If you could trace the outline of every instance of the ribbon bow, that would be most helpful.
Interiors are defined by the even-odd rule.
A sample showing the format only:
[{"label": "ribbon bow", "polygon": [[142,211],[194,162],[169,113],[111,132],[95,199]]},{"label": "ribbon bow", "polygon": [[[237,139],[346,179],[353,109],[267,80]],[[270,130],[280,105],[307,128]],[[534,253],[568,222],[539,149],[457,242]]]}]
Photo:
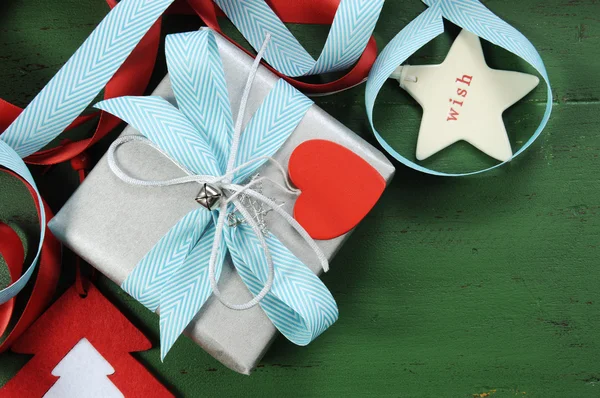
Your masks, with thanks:
[{"label": "ribbon bow", "polygon": [[[131,184],[156,186],[193,182],[201,182],[202,190],[198,201],[209,205],[188,213],[149,251],[123,283],[122,288],[152,311],[160,309],[161,357],[165,356],[176,340],[213,292],[229,308],[246,309],[259,303],[279,331],[297,345],[306,345],[331,325],[338,317],[337,307],[331,294],[317,276],[281,243],[276,237],[260,228],[240,199],[242,194],[265,204],[296,229],[318,256],[324,269],[328,268],[327,260],[316,244],[293,218],[270,199],[253,189],[257,179],[240,186],[280,148],[312,105],[312,101],[281,79],[276,83],[241,135],[241,127],[244,109],[254,74],[267,45],[262,48],[254,63],[243,95],[237,122],[234,127],[222,64],[212,31],[205,29],[201,31],[167,36],[166,43],[167,64],[179,110],[160,97],[122,97],[101,102],[95,106],[125,120],[153,142],[153,146],[178,164],[189,175],[178,179],[157,182],[132,179],[119,169],[112,155],[116,147],[128,141],[144,139],[125,137],[114,143],[110,153],[109,165],[121,179]],[[248,303],[237,305],[224,302],[216,283],[227,251],[243,281],[255,297]],[[237,210],[246,222],[231,225],[225,222],[227,216]],[[219,206],[212,207],[210,202],[220,195]]]}]

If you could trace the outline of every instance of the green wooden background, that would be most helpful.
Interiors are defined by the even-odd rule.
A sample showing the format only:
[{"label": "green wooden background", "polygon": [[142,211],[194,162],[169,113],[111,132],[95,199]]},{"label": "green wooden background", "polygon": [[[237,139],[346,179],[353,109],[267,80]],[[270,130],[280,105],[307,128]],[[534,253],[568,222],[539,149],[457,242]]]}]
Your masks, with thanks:
[{"label": "green wooden background", "polygon": [[[308,347],[297,347],[279,337],[252,377],[241,376],[225,368],[186,338],[181,338],[163,364],[157,348],[134,355],[179,396],[285,396],[514,397],[600,397],[599,286],[600,205],[598,176],[600,95],[600,3],[596,0],[487,0],[486,5],[529,37],[544,58],[553,85],[554,115],[541,138],[525,155],[498,171],[472,178],[446,179],[422,175],[399,165],[396,179],[335,260],[324,279],[339,303],[340,321]],[[107,6],[100,0],[5,0],[0,3],[0,96],[21,105],[27,104],[106,14]],[[383,89],[376,111],[378,129],[402,152],[413,157],[421,109],[391,81]],[[13,179],[0,174],[0,218],[20,229],[31,250],[36,240],[36,217],[25,189]],[[364,109],[364,86],[337,95],[315,99],[318,104],[372,143]],[[514,149],[533,132],[543,113],[546,91],[541,86],[504,115]],[[388,0],[375,33],[380,48],[425,7],[417,0]],[[99,279],[99,288],[158,345],[157,318],[105,279]],[[56,211],[77,185],[77,177],[66,164],[45,171],[36,170],[42,191]],[[492,163],[467,145],[458,144],[432,158],[426,164],[446,171],[469,170]],[[448,33],[413,56],[412,64],[440,63],[458,29],[448,25]],[[524,62],[500,49],[484,46],[491,67],[529,71]],[[315,54],[326,38],[327,28],[292,27],[296,35]],[[5,384],[29,358],[6,352],[0,356],[0,385]],[[192,30],[199,24],[194,18],[170,17],[166,31]],[[73,282],[72,257],[66,254],[60,292]],[[108,140],[91,151],[95,159],[107,148]],[[155,82],[164,74],[164,65],[158,67]],[[2,265],[0,284],[7,282],[6,272]]]}]

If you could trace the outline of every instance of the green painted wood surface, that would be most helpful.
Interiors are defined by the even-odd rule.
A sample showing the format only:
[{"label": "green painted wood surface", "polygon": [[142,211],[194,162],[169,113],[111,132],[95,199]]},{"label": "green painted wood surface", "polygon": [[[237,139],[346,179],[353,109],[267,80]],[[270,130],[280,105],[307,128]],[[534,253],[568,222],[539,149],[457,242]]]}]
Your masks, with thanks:
[{"label": "green painted wood surface", "polygon": [[[157,348],[135,355],[179,396],[390,396],[413,397],[600,397],[599,285],[600,205],[598,174],[600,106],[600,3],[596,0],[487,0],[485,4],[524,33],[534,43],[544,58],[554,89],[554,114],[543,136],[524,156],[498,171],[482,176],[463,179],[442,179],[422,175],[398,165],[397,176],[372,213],[361,224],[324,279],[338,301],[341,319],[325,334],[308,347],[297,347],[279,337],[251,378],[227,370],[186,338],[181,338],[163,365]],[[67,59],[107,12],[102,0],[23,1],[7,0],[0,3],[0,96],[24,106]],[[421,112],[417,104],[390,81],[382,92],[376,111],[377,125],[392,144],[411,157]],[[35,245],[37,227],[32,205],[23,187],[13,179],[0,175],[0,219],[19,227],[31,248]],[[364,86],[315,102],[372,143],[364,109]],[[539,88],[504,115],[514,147],[532,132],[544,112],[545,88]],[[375,33],[380,47],[425,7],[418,0],[388,0]],[[98,286],[158,344],[157,318],[104,278]],[[78,183],[68,165],[60,165],[38,178],[42,191],[57,210]],[[463,170],[489,164],[489,160],[461,143],[434,157],[428,164],[445,170]],[[457,30],[449,25],[449,32],[412,57],[412,64],[441,62]],[[527,71],[525,63],[500,49],[484,46],[489,62],[494,67]],[[0,385],[6,383],[29,358],[6,352],[0,356]],[[307,48],[316,53],[326,37],[326,28],[293,28]],[[170,17],[167,31],[194,29],[197,22],[192,18]],[[72,256],[66,256],[60,291],[73,281]],[[106,142],[91,151],[96,159],[107,146]],[[164,74],[164,65],[156,72],[157,79]]]}]

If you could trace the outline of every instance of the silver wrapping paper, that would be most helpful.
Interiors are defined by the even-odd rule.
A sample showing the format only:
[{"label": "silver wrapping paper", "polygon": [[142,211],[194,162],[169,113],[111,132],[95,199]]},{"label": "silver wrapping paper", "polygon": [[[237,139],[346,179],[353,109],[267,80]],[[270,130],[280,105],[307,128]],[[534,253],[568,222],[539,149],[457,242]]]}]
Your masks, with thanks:
[{"label": "silver wrapping paper", "polygon": [[[169,187],[141,187],[126,185],[110,171],[105,155],[99,162],[80,187],[51,221],[49,227],[60,240],[113,281],[120,285],[140,260],[179,219],[199,205],[194,200],[200,186],[194,183]],[[231,369],[244,374],[249,374],[264,354],[278,332],[259,306],[245,311],[229,310],[212,296],[184,332],[210,354]],[[294,132],[274,157],[286,168],[293,149],[304,141],[317,138],[329,140],[347,147],[370,163],[389,183],[394,173],[394,168],[384,155],[314,104]],[[115,156],[121,167],[131,175],[139,178],[157,180],[181,176],[182,172],[170,161],[148,146],[129,144],[120,147]],[[237,115],[240,98],[253,59],[220,36],[216,35],[220,53],[223,61],[233,115]],[[321,270],[314,254],[291,227],[271,212],[265,218],[268,227],[293,253],[318,274]],[[226,260],[219,283],[220,289],[231,302],[244,303],[252,297],[230,262]],[[255,79],[244,118],[244,125],[249,121],[278,78],[264,67],[260,67]],[[268,184],[264,184],[264,194],[284,203],[283,208],[291,214],[295,198],[270,189]],[[317,242],[330,260],[347,238],[347,234],[335,239]],[[153,92],[176,104],[168,75]],[[268,163],[259,170],[260,175],[277,180],[282,179],[272,164]],[[122,134],[140,134],[128,126]]]}]

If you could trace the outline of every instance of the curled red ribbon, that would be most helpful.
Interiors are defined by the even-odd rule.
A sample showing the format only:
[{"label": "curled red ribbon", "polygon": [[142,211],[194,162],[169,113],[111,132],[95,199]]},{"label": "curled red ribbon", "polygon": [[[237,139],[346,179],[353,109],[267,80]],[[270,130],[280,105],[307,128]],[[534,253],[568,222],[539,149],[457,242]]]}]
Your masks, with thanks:
[{"label": "curled red ribbon", "polygon": [[[37,276],[31,293],[24,310],[7,337],[0,345],[0,353],[6,350],[33,322],[44,310],[54,294],[60,273],[61,253],[61,244],[52,234],[49,229],[46,229],[46,237],[43,243]],[[21,240],[15,231],[5,223],[0,222],[0,253],[4,258],[8,266],[12,282],[18,279],[22,271],[25,256]],[[4,334],[9,327],[13,316],[15,299],[14,298],[0,306],[0,336]],[[35,202],[39,214],[39,204],[35,200],[37,195],[31,186],[25,181],[12,172],[2,170],[5,172],[21,179],[28,189]],[[52,216],[52,212],[44,201],[43,205],[49,220]]]}]

